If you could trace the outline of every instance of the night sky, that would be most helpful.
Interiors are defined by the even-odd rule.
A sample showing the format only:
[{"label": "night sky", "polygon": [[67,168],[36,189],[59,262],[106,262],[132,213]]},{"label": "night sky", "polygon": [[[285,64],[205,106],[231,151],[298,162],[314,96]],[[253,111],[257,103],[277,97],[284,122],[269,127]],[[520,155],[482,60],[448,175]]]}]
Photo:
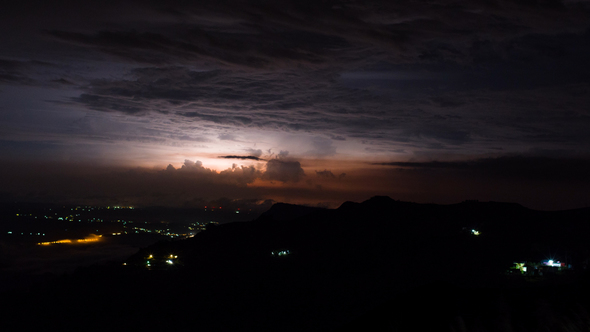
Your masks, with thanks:
[{"label": "night sky", "polygon": [[0,200],[101,204],[199,206],[223,198],[249,204],[269,200],[334,207],[347,200],[361,201],[377,194],[408,201],[449,204],[471,199],[517,202],[531,208],[547,210],[590,207],[590,0],[350,1],[57,1],[13,1],[0,9]]}]

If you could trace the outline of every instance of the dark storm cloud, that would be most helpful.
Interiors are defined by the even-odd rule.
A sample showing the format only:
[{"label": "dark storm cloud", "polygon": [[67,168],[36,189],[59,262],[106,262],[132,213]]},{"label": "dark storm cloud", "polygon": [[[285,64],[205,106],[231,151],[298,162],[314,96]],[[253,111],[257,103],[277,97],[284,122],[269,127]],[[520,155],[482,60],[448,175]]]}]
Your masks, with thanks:
[{"label": "dark storm cloud", "polygon": [[[123,80],[94,80],[84,94],[74,100],[96,110],[146,116],[159,113],[180,121],[209,122],[223,128],[246,127],[294,132],[301,131],[320,132],[338,141],[348,138],[366,139],[366,144],[399,143],[408,148],[449,149],[459,145],[472,144],[468,148],[481,151],[492,147],[490,141],[501,146],[511,141],[524,141],[528,144],[543,144],[547,141],[589,144],[588,131],[581,129],[590,123],[585,106],[588,102],[588,84],[567,85],[562,87],[541,87],[533,89],[496,91],[490,90],[460,90],[445,94],[423,91],[417,97],[401,99],[343,86],[332,73],[314,71],[284,72],[196,71],[181,67],[139,68],[131,72],[135,79]],[[332,156],[336,151],[329,139],[317,137],[308,153],[317,156]],[[233,135],[224,134],[221,139],[236,139]]]},{"label": "dark storm cloud", "polygon": [[[256,1],[230,2],[218,1],[186,2],[167,2],[164,11],[160,3],[144,3],[146,20],[159,16],[161,20],[151,26],[145,25],[139,30],[122,22],[116,28],[99,30],[94,33],[58,30],[49,30],[50,34],[61,40],[96,49],[137,62],[155,64],[186,62],[212,62],[224,65],[260,68],[294,63],[315,64],[336,60],[344,62],[358,61],[367,54],[384,59],[403,61],[417,58],[427,61],[476,59],[499,52],[494,48],[498,40],[505,40],[526,34],[543,33],[575,32],[587,26],[584,7],[555,1],[538,1],[522,2],[497,0],[493,1],[464,1],[449,3],[445,1],[432,1],[427,3],[408,1],[365,1],[361,3],[338,1],[323,3],[287,1],[260,2]],[[149,9],[158,13],[148,13]]]},{"label": "dark storm cloud", "polygon": [[403,162],[373,163],[373,165],[391,166],[406,169],[419,171],[422,170],[448,170],[454,172],[480,173],[492,177],[498,177],[506,179],[526,179],[544,181],[561,181],[586,183],[590,182],[590,175],[587,170],[590,169],[590,158],[583,159],[579,158],[565,157],[558,158],[542,157],[504,156],[505,157],[476,159],[465,161],[439,161],[417,162]]},{"label": "dark storm cloud", "polygon": [[[173,120],[209,123],[222,129],[244,127],[325,135],[333,140],[360,139],[373,151],[383,150],[382,144],[398,144],[394,149],[454,150],[460,147],[481,153],[489,149],[515,142],[541,145],[546,141],[581,142],[588,146],[587,135],[577,129],[570,130],[569,114],[563,114],[558,126],[550,128],[547,120],[539,121],[533,108],[547,108],[536,98],[540,90],[554,90],[540,97],[546,100],[568,86],[589,86],[590,72],[585,60],[590,53],[588,7],[581,2],[533,1],[523,2],[497,0],[448,2],[380,1],[315,3],[298,1],[242,2],[207,1],[195,3],[167,2],[165,6],[155,2],[133,3],[135,24],[122,19],[126,14],[108,16],[109,25],[46,29],[46,33],[57,41],[69,43],[86,50],[116,56],[142,67],[131,70],[124,78],[95,79],[81,87],[85,92],[73,100],[91,109],[133,115],[165,114]],[[307,154],[319,157],[335,155],[336,147],[317,141]],[[583,97],[577,97],[562,107],[578,113],[584,105]],[[515,99],[504,118],[498,102]],[[219,134],[219,140],[237,140],[233,134]],[[107,19],[108,5],[98,15],[96,20]],[[578,123],[588,124],[583,117]]]},{"label": "dark storm cloud", "polygon": [[[390,99],[341,86],[329,76],[315,72],[286,74],[271,72],[253,74],[223,71],[197,72],[182,68],[147,68],[133,71],[137,80],[113,81],[94,81],[88,92],[75,100],[94,109],[108,111],[117,111],[129,114],[143,114],[150,111],[161,112],[196,121],[207,121],[224,126],[239,126],[296,131],[324,131],[336,140],[345,140],[345,136],[394,141],[407,141],[427,136],[451,144],[459,144],[470,138],[467,132],[452,128],[453,124],[430,125],[427,129],[420,128],[424,111],[417,112],[392,106]],[[316,156],[328,156],[336,153],[336,148],[329,139],[317,137],[312,142],[313,149],[306,153]],[[315,111],[311,111],[304,105],[313,105]],[[400,127],[399,135],[391,132]]]},{"label": "dark storm cloud", "polygon": [[121,112],[127,114],[135,114],[147,111],[141,104],[133,101],[126,100],[122,100],[119,98],[115,98],[107,96],[103,96],[88,94],[83,94],[78,97],[72,99],[85,105],[89,108],[94,110],[107,111],[116,111]]},{"label": "dark storm cloud", "polygon": [[[60,153],[60,160],[77,160],[91,154],[109,164],[117,147],[128,164],[166,160],[172,155],[211,153],[250,158],[267,158],[266,168],[237,166],[216,173],[198,162],[186,161],[182,168],[118,170],[107,176],[93,167],[70,174],[71,166],[53,172],[40,166],[31,174],[3,172],[3,185],[30,197],[88,197],[90,190],[97,200],[117,199],[148,204],[181,204],[205,197],[241,196],[264,197],[261,187],[275,181],[265,193],[279,197],[288,192],[302,199],[326,199],[327,195],[345,200],[362,191],[364,200],[380,190],[389,193],[412,191],[422,201],[436,200],[434,195],[419,196],[428,191],[446,199],[468,198],[456,188],[491,187],[487,175],[506,180],[501,194],[518,192],[511,186],[521,178],[573,184],[576,175],[582,185],[566,187],[558,194],[568,200],[583,196],[588,183],[583,158],[590,149],[590,20],[590,7],[588,1],[518,0],[350,1],[232,1],[228,0],[75,2],[60,0],[42,3],[25,0],[0,9],[0,87],[3,141],[6,158],[49,159]],[[372,167],[366,174],[343,163],[338,182],[327,172],[334,164],[322,164],[325,158],[336,159],[341,155],[347,160],[451,160],[455,155],[472,161],[439,162]],[[303,167],[280,148],[291,150],[290,156],[305,158],[319,171],[312,182],[322,181],[320,194],[305,184]],[[479,157],[500,154],[554,156],[565,159],[564,164],[540,157],[483,159]],[[530,181],[526,197],[532,197],[541,191]],[[347,193],[330,188],[331,183],[352,188]],[[424,183],[437,184],[417,194]],[[210,142],[211,147],[195,146],[194,142]],[[163,144],[180,149],[162,149]],[[544,189],[560,189],[559,184]]]},{"label": "dark storm cloud", "polygon": [[268,161],[266,166],[266,170],[263,175],[263,179],[274,181],[280,181],[284,183],[289,182],[299,182],[304,175],[305,177],[305,173],[301,166],[300,162],[291,160],[277,159],[272,159]]},{"label": "dark storm cloud", "polygon": [[18,84],[29,85],[34,83],[35,81],[30,75],[31,64],[28,62],[3,59],[0,59],[0,84]]},{"label": "dark storm cloud", "polygon": [[277,31],[264,26],[253,27],[243,24],[240,31],[232,32],[207,30],[195,25],[187,28],[182,34],[170,37],[159,33],[150,32],[104,31],[91,35],[61,31],[54,31],[48,32],[58,39],[85,46],[94,47],[103,52],[118,56],[135,62],[160,65],[174,63],[204,63],[211,62],[218,65],[259,68],[266,67],[274,67],[284,62],[320,63],[326,61],[326,55],[334,53],[335,49],[347,46],[346,42],[336,36],[332,36],[296,29]]},{"label": "dark storm cloud", "polygon": [[[90,20],[83,21],[76,15],[90,11],[64,2],[59,2],[43,8],[46,14],[41,23],[46,34],[60,41],[146,65],[194,65],[232,69],[269,69],[302,67],[319,68],[349,66],[368,69],[390,64],[434,63],[449,62],[469,65],[511,59],[529,60],[539,56],[553,58],[563,56],[572,43],[561,43],[557,35],[575,38],[587,28],[588,7],[582,3],[551,1],[480,1],[432,1],[426,2],[404,1],[367,1],[359,2],[337,1],[326,2],[276,1],[271,2],[245,1],[236,2],[216,1],[183,2],[170,0],[164,5],[157,2],[137,2],[125,1],[107,4],[93,10]],[[554,42],[546,42],[544,38],[555,38]],[[7,18],[16,19],[14,14],[6,14]]]},{"label": "dark storm cloud", "polygon": [[188,112],[184,113],[180,113],[181,116],[191,118],[197,118],[195,119],[211,122],[218,124],[231,125],[246,125],[251,124],[253,120],[251,118],[244,116],[234,115],[229,117],[224,115],[217,115],[207,114],[196,112]]},{"label": "dark storm cloud", "polygon": [[[134,80],[96,80],[86,88],[87,92],[74,100],[93,109],[105,111],[116,111],[128,114],[144,114],[148,112],[167,112],[172,116],[224,125],[282,129],[290,131],[331,129],[350,126],[364,128],[364,122],[369,122],[366,126],[376,126],[378,118],[364,117],[364,121],[358,122],[360,111],[375,107],[383,106],[387,100],[362,91],[355,91],[339,86],[333,79],[335,74],[316,72],[260,72],[255,74],[243,72],[220,71],[216,70],[200,72],[178,67],[136,69],[132,73]],[[319,154],[332,153],[324,147],[317,146]],[[316,111],[309,111],[309,105],[315,105]],[[340,140],[346,139],[340,135],[333,135]]]},{"label": "dark storm cloud", "polygon": [[238,185],[243,186],[253,182],[257,179],[262,177],[264,174],[253,166],[238,166],[234,164],[231,169],[222,170],[219,174],[220,179],[230,179],[231,181],[235,181]]},{"label": "dark storm cloud", "polygon": [[[122,114],[171,125],[201,126],[219,131],[211,134],[224,142],[244,139],[231,131],[238,128],[302,134],[316,139],[298,153],[317,158],[336,156],[344,142],[365,145],[357,150],[378,153],[487,153],[491,151],[528,151],[540,148],[583,151],[590,148],[588,101],[590,82],[590,68],[586,63],[590,52],[589,7],[586,1],[513,1],[509,0],[441,1],[329,1],[208,1],[195,2],[119,1],[99,5],[59,1],[44,5],[18,4],[0,12],[0,25],[16,32],[0,36],[5,46],[0,54],[0,83],[17,85],[43,81],[52,83],[52,87],[77,92],[64,98],[87,109]],[[183,134],[164,136],[177,141],[208,141],[206,137]],[[106,64],[112,71],[98,65],[92,75],[85,71],[98,63]],[[44,73],[53,60],[57,69]],[[148,142],[150,138],[138,135],[137,141]],[[154,143],[163,140],[154,134]]]},{"label": "dark storm cloud", "polygon": [[265,160],[255,156],[242,156],[232,155],[228,155],[226,156],[219,156],[219,158],[229,159],[233,159],[250,160],[254,160],[258,161],[263,160]]},{"label": "dark storm cloud", "polygon": [[291,160],[272,159],[266,163],[266,168],[233,164],[232,167],[218,172],[204,166],[202,162],[186,160],[179,169],[169,164],[165,169],[106,167],[92,164],[52,163],[22,163],[4,162],[0,167],[0,177],[4,185],[3,192],[18,200],[64,203],[112,204],[170,206],[181,206],[197,202],[206,202],[223,196],[233,200],[238,199],[257,199],[268,196],[264,189],[248,186],[259,179],[292,184],[300,181],[305,175],[299,161]]},{"label": "dark storm cloud", "polygon": [[[464,1],[449,3],[445,1],[422,3],[410,1],[365,1],[361,3],[341,2],[317,3],[294,1],[280,1],[261,3],[257,1],[245,1],[231,4],[217,1],[194,3],[170,2],[163,11],[159,4],[142,4],[144,11],[136,10],[139,20],[145,15],[143,23],[133,25],[122,20],[108,29],[91,32],[57,30],[49,30],[49,34],[58,39],[144,64],[170,65],[179,63],[221,66],[227,68],[286,68],[300,65],[316,68],[347,65],[355,67],[397,63],[436,63],[441,61],[469,64],[511,59],[528,60],[532,58],[563,56],[571,45],[584,45],[584,43],[559,43],[563,38],[552,37],[561,34],[571,39],[587,28],[587,9],[573,4],[539,2],[489,1]],[[548,43],[544,38],[557,40]]]},{"label": "dark storm cloud", "polygon": [[63,78],[58,79],[52,80],[51,81],[51,82],[64,85],[74,85],[74,83],[70,81]]},{"label": "dark storm cloud", "polygon": [[328,136],[333,140],[340,141],[345,141],[346,139],[345,137],[338,135],[334,135],[332,134]]},{"label": "dark storm cloud", "polygon": [[74,87],[76,84],[67,77],[71,75],[71,68],[67,68],[68,66],[57,62],[41,60],[35,60],[35,58],[43,58],[33,56],[20,59],[16,58],[3,58],[0,52],[0,84],[10,86],[30,86],[42,87],[53,86],[51,87],[69,86]]},{"label": "dark storm cloud", "polygon": [[179,206],[199,198],[208,200],[226,196],[230,193],[236,198],[252,197],[252,190],[248,189],[247,185],[262,177],[262,171],[250,166],[236,166],[217,172],[203,166],[202,162],[186,160],[180,168],[176,168],[171,165],[161,170],[141,168],[128,169],[122,168],[103,168],[92,165],[78,165],[60,164],[32,165],[31,168],[38,170],[34,175],[21,171],[9,164],[3,165],[2,170],[10,169],[13,179],[5,181],[6,189],[12,192],[21,199],[61,202],[92,202],[96,204],[116,203],[124,204],[167,206]]},{"label": "dark storm cloud", "polygon": [[476,164],[473,162],[450,162],[433,161],[429,162],[390,162],[376,163],[372,163],[372,165],[390,166],[394,166],[408,168],[448,168],[452,169],[463,168],[467,168],[471,165]]}]

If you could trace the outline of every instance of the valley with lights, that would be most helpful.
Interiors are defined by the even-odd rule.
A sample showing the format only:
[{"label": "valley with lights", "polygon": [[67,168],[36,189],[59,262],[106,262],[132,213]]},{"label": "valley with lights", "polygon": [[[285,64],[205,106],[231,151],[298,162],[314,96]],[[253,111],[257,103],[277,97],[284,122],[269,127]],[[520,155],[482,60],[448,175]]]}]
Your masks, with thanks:
[{"label": "valley with lights", "polygon": [[[362,203],[344,202],[337,210],[279,203],[252,220],[244,222],[210,223],[194,235],[182,238],[161,237],[158,241],[145,243],[125,257],[79,267],[65,274],[4,293],[3,301],[15,304],[9,323],[18,326],[39,327],[43,324],[62,325],[58,312],[70,312],[73,325],[89,320],[97,322],[94,327],[97,331],[108,326],[123,326],[153,331],[168,328],[183,330],[193,326],[220,331],[353,331],[373,324],[401,331],[420,329],[453,330],[461,326],[490,332],[499,323],[524,331],[550,326],[557,332],[586,325],[585,310],[590,307],[590,249],[586,240],[590,235],[590,209],[580,209],[551,212],[531,210],[514,203],[468,201],[449,205],[421,204],[399,201],[386,197],[374,197]],[[46,246],[58,248],[95,248],[98,252],[110,236],[105,235],[76,240],[58,241]],[[89,292],[96,296],[75,305],[67,300],[76,294]],[[49,308],[37,299],[53,298],[54,306]],[[30,312],[39,318],[34,322],[24,322],[24,317]],[[433,320],[418,319],[424,315],[437,318]],[[546,314],[539,319],[540,309]],[[110,235],[114,239],[125,235]]]}]

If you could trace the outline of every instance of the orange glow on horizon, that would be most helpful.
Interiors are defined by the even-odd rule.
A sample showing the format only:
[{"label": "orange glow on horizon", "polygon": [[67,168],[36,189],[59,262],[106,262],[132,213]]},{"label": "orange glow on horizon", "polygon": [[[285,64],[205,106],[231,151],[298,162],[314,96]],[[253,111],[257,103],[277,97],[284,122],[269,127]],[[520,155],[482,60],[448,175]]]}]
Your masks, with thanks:
[{"label": "orange glow on horizon", "polygon": [[48,246],[52,244],[64,244],[81,243],[98,242],[102,236],[103,235],[99,235],[91,234],[90,236],[82,239],[64,239],[55,241],[43,242],[38,243],[37,245]]}]

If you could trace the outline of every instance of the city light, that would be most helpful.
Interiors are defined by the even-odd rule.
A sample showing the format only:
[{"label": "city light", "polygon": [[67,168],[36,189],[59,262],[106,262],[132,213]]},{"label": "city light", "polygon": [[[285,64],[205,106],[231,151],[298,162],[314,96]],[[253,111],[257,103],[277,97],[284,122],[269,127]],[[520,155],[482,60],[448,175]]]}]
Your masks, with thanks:
[{"label": "city light", "polygon": [[285,256],[290,254],[292,253],[288,250],[282,250],[280,251],[275,251],[271,252],[271,255],[274,256],[280,256],[278,257]]},{"label": "city light", "polygon": [[91,234],[90,236],[85,238],[79,239],[65,239],[53,241],[49,241],[37,243],[37,245],[48,246],[48,245],[57,244],[64,244],[81,243],[85,243],[98,242],[102,236],[103,235],[97,235]]},{"label": "city light", "polygon": [[543,262],[544,265],[554,267],[561,267],[562,265],[563,264],[559,261],[549,260]]}]

